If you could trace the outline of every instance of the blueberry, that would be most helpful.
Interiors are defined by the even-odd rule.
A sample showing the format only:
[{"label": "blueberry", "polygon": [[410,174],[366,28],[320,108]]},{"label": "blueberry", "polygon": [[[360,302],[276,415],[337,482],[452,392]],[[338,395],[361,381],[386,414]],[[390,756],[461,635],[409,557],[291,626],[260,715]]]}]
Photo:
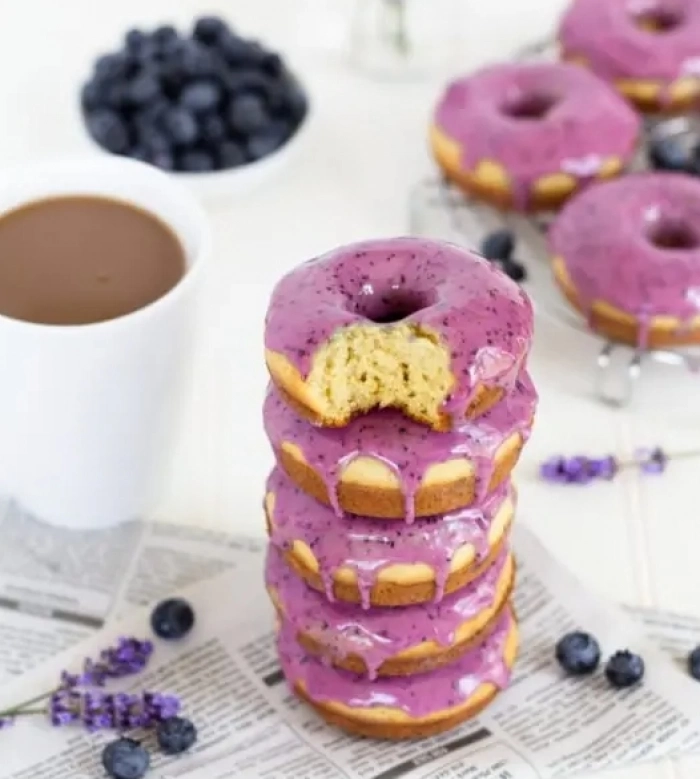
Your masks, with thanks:
[{"label": "blueberry", "polygon": [[166,754],[171,755],[179,754],[187,750],[193,746],[197,739],[197,732],[193,723],[188,719],[176,716],[163,720],[158,724],[156,735],[160,749]]},{"label": "blueberry", "polygon": [[81,95],[81,103],[84,109],[88,111],[92,110],[98,107],[106,105],[105,93],[101,82],[93,79],[82,86]]},{"label": "blueberry", "polygon": [[231,33],[232,34],[225,35],[218,41],[217,48],[226,61],[233,67],[244,67],[259,68],[264,60],[266,53],[258,44],[241,38]]},{"label": "blueberry", "polygon": [[225,141],[218,146],[216,154],[219,169],[226,169],[234,168],[243,165],[248,161],[244,150],[239,144],[234,141]]},{"label": "blueberry", "polygon": [[204,115],[200,120],[200,137],[205,144],[216,145],[223,141],[226,136],[226,124],[222,117],[217,114]]},{"label": "blueberry", "polygon": [[284,101],[284,113],[287,115],[297,124],[305,117],[308,109],[308,103],[307,98],[304,92],[294,79],[285,82]]},{"label": "blueberry", "polygon": [[580,631],[576,631],[564,635],[556,644],[555,653],[556,659],[564,670],[570,675],[577,676],[589,674],[593,672],[599,664],[601,654],[599,645],[596,639],[588,633]]},{"label": "blueberry", "polygon": [[486,258],[490,260],[499,260],[503,261],[511,259],[515,246],[515,237],[511,230],[501,229],[490,233],[483,240],[481,244],[481,254]]},{"label": "blueberry", "polygon": [[130,738],[122,737],[106,745],[102,753],[102,764],[109,777],[113,779],[141,779],[149,769],[150,763],[150,755],[138,741]]},{"label": "blueberry", "polygon": [[513,259],[508,259],[510,260],[501,261],[500,266],[503,272],[514,281],[519,283],[527,279],[527,275],[526,269],[523,264]]},{"label": "blueberry", "polygon": [[234,69],[222,74],[221,79],[227,91],[230,95],[235,96],[254,93],[261,96],[266,96],[270,89],[270,78],[264,74],[256,70],[245,69],[241,70]]},{"label": "blueberry", "polygon": [[203,149],[192,149],[183,151],[179,156],[176,164],[176,168],[184,172],[203,173],[213,171],[216,167],[214,159],[211,153]]},{"label": "blueberry", "polygon": [[273,121],[265,128],[249,137],[247,145],[247,152],[249,160],[256,160],[267,156],[275,151],[283,145],[289,138],[291,133],[289,125],[282,121]]},{"label": "blueberry", "polygon": [[168,135],[176,144],[183,145],[190,145],[198,138],[198,125],[192,113],[183,107],[172,107],[165,112],[162,119],[162,125]]},{"label": "blueberry", "polygon": [[140,52],[145,44],[149,41],[149,37],[141,30],[137,29],[131,29],[126,33],[124,41],[126,49],[132,52],[136,53]]},{"label": "blueberry", "polygon": [[193,29],[193,38],[206,44],[213,44],[218,41],[230,31],[227,25],[221,18],[213,16],[207,16],[196,19]]},{"label": "blueberry", "polygon": [[196,114],[204,113],[214,110],[218,105],[222,96],[222,91],[218,84],[210,80],[201,80],[192,82],[183,87],[179,100],[182,105]]},{"label": "blueberry", "polygon": [[180,40],[176,29],[171,25],[163,25],[157,28],[156,28],[152,35],[153,42],[160,48],[168,48],[175,41]]},{"label": "blueberry", "polygon": [[109,109],[100,108],[87,115],[87,127],[90,134],[97,143],[109,151],[118,154],[124,153],[129,145],[129,135],[127,126],[117,113]]},{"label": "blueberry", "polygon": [[141,144],[136,144],[138,145],[132,147],[128,152],[128,156],[133,159],[136,160],[149,163],[151,162],[152,154],[148,148]]},{"label": "blueberry", "polygon": [[138,138],[141,145],[152,153],[170,152],[172,149],[172,144],[165,134],[155,127],[147,125],[137,131]]},{"label": "blueberry", "polygon": [[118,53],[114,54],[107,54],[100,57],[96,60],[94,69],[96,74],[100,79],[111,80],[123,78],[126,74],[129,61],[123,53]]},{"label": "blueberry", "polygon": [[154,75],[147,73],[143,73],[128,84],[126,92],[129,102],[135,106],[141,106],[146,105],[157,99],[161,93],[161,86],[159,81]]},{"label": "blueberry", "polygon": [[261,63],[261,69],[265,72],[273,76],[278,76],[284,71],[284,64],[279,54],[266,52],[263,57]]},{"label": "blueberry", "polygon": [[229,126],[235,131],[244,135],[250,135],[265,128],[269,121],[269,117],[262,99],[258,95],[245,93],[232,100],[228,113]]},{"label": "blueberry", "polygon": [[684,170],[689,161],[689,156],[681,144],[675,138],[669,137],[655,140],[651,143],[648,151],[649,161],[652,167],[659,170],[682,171]]},{"label": "blueberry", "polygon": [[151,155],[148,161],[160,169],[170,171],[175,169],[175,162],[173,154],[167,150],[161,151],[154,151],[150,153]]},{"label": "blueberry", "polygon": [[193,78],[211,76],[215,74],[216,70],[216,62],[210,50],[206,47],[196,41],[185,41],[182,51],[179,54],[176,60],[177,64],[185,75]]},{"label": "blueberry", "polygon": [[192,629],[195,620],[194,611],[188,602],[180,598],[170,598],[159,603],[154,609],[151,615],[151,625],[154,632],[158,637],[166,639],[178,639],[184,637]]},{"label": "blueberry", "polygon": [[688,664],[688,671],[693,678],[700,681],[700,646],[698,646],[689,653],[687,662]]},{"label": "blueberry", "polygon": [[632,653],[627,650],[623,650],[615,653],[610,657],[605,667],[605,674],[610,684],[614,687],[620,689],[630,687],[640,682],[643,677],[645,669],[643,659],[638,655]]}]

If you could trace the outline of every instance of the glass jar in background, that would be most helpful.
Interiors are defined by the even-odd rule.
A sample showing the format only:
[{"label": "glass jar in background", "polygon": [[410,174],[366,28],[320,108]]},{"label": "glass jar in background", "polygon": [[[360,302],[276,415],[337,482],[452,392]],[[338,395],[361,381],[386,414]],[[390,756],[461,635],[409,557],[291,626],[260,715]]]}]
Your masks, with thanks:
[{"label": "glass jar in background", "polygon": [[463,42],[465,0],[355,0],[352,12],[349,49],[352,64],[372,76],[380,78],[417,78],[450,71],[458,60],[460,46]]}]

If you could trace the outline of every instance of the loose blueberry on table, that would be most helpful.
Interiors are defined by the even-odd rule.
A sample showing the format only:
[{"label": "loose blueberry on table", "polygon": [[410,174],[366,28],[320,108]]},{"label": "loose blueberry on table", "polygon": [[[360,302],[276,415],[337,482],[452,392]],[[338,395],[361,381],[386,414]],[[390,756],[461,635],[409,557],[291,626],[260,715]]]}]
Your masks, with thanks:
[{"label": "loose blueberry on table", "polygon": [[87,129],[94,140],[107,151],[147,162],[166,170],[201,173],[239,167],[270,155],[286,143],[297,131],[307,112],[306,96],[279,56],[253,41],[242,38],[217,17],[203,17],[195,22],[191,35],[182,35],[171,26],[162,26],[151,32],[134,29],[127,33],[121,50],[102,56],[96,61],[93,74],[82,90],[82,108]]},{"label": "loose blueberry on table", "polygon": [[633,686],[642,680],[645,671],[643,659],[639,656],[627,650],[623,650],[615,653],[610,657],[605,667],[605,675],[611,685],[616,688],[621,689]]},{"label": "loose blueberry on table", "polygon": [[131,738],[123,737],[106,745],[102,754],[102,763],[108,776],[114,779],[140,779],[146,775],[150,765],[150,756],[147,750],[137,741]]},{"label": "loose blueberry on table", "polygon": [[567,634],[560,639],[555,648],[555,655],[562,668],[570,675],[579,676],[593,673],[599,665],[601,654],[600,648],[596,639],[588,633],[581,631],[576,631]]},{"label": "loose blueberry on table", "polygon": [[174,640],[181,639],[191,631],[195,621],[194,611],[188,602],[180,598],[169,598],[159,603],[154,609],[151,615],[151,626],[154,632],[158,637],[168,640]]},{"label": "loose blueberry on table", "polygon": [[688,664],[688,672],[694,679],[700,681],[700,646],[696,647],[689,653],[687,662]]},{"label": "loose blueberry on table", "polygon": [[193,723],[188,719],[176,716],[167,719],[158,724],[156,733],[159,746],[162,752],[169,755],[181,754],[191,748],[197,740],[197,732]]},{"label": "loose blueberry on table", "polygon": [[525,280],[527,276],[526,270],[523,264],[513,258],[517,239],[512,231],[505,229],[499,229],[487,235],[482,241],[480,251],[483,256],[499,268],[512,279],[519,283]]}]

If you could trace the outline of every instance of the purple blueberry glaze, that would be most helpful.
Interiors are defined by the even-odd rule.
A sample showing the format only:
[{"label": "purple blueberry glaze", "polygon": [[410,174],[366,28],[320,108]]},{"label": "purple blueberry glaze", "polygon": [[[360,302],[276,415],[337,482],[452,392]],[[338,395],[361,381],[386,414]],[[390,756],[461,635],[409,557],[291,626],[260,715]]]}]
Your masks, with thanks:
[{"label": "purple blueberry glaze", "polygon": [[279,550],[269,546],[266,567],[266,584],[275,590],[286,621],[298,632],[312,637],[339,661],[353,654],[363,660],[370,678],[376,678],[378,669],[386,661],[407,649],[428,641],[433,641],[446,648],[454,643],[457,629],[485,610],[496,606],[509,552],[503,551],[491,567],[467,587],[447,596],[439,603],[398,608],[372,608],[363,611],[354,605],[343,603],[331,603],[321,594],[310,588],[289,568]]},{"label": "purple blueberry glaze", "polygon": [[528,207],[533,185],[542,177],[561,172],[567,173],[584,182],[589,181],[598,174],[603,163],[613,156],[625,162],[633,156],[640,128],[640,119],[630,106],[611,88],[583,68],[557,63],[508,63],[491,66],[449,84],[436,109],[435,122],[438,129],[461,146],[463,169],[472,171],[483,160],[495,161],[504,168],[510,180],[515,206],[522,211]]},{"label": "purple blueberry glaze", "polygon": [[398,477],[405,500],[405,520],[410,523],[415,517],[415,495],[427,470],[431,465],[457,458],[467,458],[474,464],[476,473],[476,504],[484,499],[492,477],[497,450],[513,434],[519,434],[524,441],[528,439],[537,401],[536,392],[528,374],[524,372],[516,382],[514,391],[476,420],[464,420],[450,432],[440,434],[407,419],[401,413],[390,410],[379,410],[354,419],[345,428],[326,428],[314,426],[296,416],[271,385],[268,389],[263,414],[266,432],[275,452],[279,452],[283,442],[292,443],[301,450],[306,461],[323,479],[332,505],[339,516],[343,513],[338,503],[338,484],[344,467],[359,455],[373,457],[387,465]]},{"label": "purple blueberry glaze", "polygon": [[300,265],[280,280],[273,291],[265,322],[265,348],[286,356],[305,378],[309,374],[313,353],[340,329],[356,325],[391,327],[399,312],[401,322],[434,331],[449,351],[456,383],[441,409],[456,419],[462,419],[479,385],[511,392],[529,351],[533,328],[532,307],[528,297],[518,285],[482,257],[452,244],[420,238],[402,237],[367,241],[343,247]]},{"label": "purple blueberry glaze", "polygon": [[[606,81],[629,79],[659,80],[667,84],[685,76],[700,75],[700,2],[696,0],[595,0],[576,0],[562,18],[558,37],[562,48],[567,56],[583,56],[591,70]],[[666,29],[660,32],[650,31],[639,24],[639,16],[662,21]]]},{"label": "purple blueberry glaze", "polygon": [[700,313],[700,181],[684,174],[668,173],[646,173],[632,175],[594,187],[567,204],[551,228],[549,238],[553,255],[563,259],[580,301],[589,316],[594,302],[602,299],[639,320],[639,345],[644,347],[650,318],[660,314],[679,318],[682,327]]},{"label": "purple blueberry glaze", "polygon": [[275,495],[271,540],[276,547],[287,550],[297,541],[302,541],[310,548],[317,560],[326,595],[332,602],[334,574],[340,568],[347,567],[356,573],[363,608],[369,608],[371,591],[381,570],[395,564],[427,564],[435,571],[436,583],[435,601],[441,600],[450,570],[450,563],[455,552],[464,545],[473,544],[477,560],[484,559],[490,551],[488,536],[492,521],[506,498],[513,496],[509,481],[504,483],[476,506],[429,518],[419,519],[410,525],[400,522],[379,522],[375,519],[356,516],[336,516],[333,510],[316,501],[294,485],[277,467],[269,477],[266,491]]},{"label": "purple blueberry glaze", "polygon": [[325,665],[320,660],[306,655],[295,639],[295,633],[289,624],[283,621],[278,638],[278,649],[283,672],[289,683],[302,682],[310,699],[316,702],[336,701],[352,708],[388,707],[401,710],[413,718],[420,718],[458,706],[467,702],[481,684],[492,684],[499,689],[505,689],[510,679],[510,670],[505,660],[505,650],[508,637],[515,624],[511,611],[505,610],[494,631],[482,645],[469,651],[453,664],[430,672],[408,677],[392,677],[373,680]]}]

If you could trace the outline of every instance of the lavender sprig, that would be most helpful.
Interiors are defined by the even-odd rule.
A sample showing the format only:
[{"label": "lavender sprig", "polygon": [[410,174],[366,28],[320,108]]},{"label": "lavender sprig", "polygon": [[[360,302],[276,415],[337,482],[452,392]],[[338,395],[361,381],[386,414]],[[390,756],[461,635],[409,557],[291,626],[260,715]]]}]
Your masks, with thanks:
[{"label": "lavender sprig", "polygon": [[150,692],[138,694],[120,693],[105,693],[98,691],[90,691],[60,690],[52,695],[46,712],[53,726],[81,725],[89,731],[108,729],[120,729],[151,728],[163,721],[177,715],[180,710],[180,700],[176,696]]},{"label": "lavender sprig", "polygon": [[600,457],[576,456],[567,457],[555,456],[540,464],[540,477],[549,482],[565,484],[586,484],[596,480],[611,480],[623,469],[636,468],[647,474],[658,474],[664,472],[670,460],[700,456],[700,451],[687,452],[670,455],[659,447],[637,449],[632,460],[627,461],[618,459],[611,454]]},{"label": "lavender sprig", "polygon": [[[138,639],[133,637],[120,637],[116,645],[101,651],[97,659],[88,658],[84,659],[82,672],[77,674],[65,670],[61,672],[59,684],[56,688],[42,694],[4,711],[0,711],[0,729],[4,729],[17,716],[29,714],[49,713],[52,719],[51,702],[48,709],[32,708],[37,704],[53,698],[61,693],[73,691],[79,696],[78,688],[103,687],[108,680],[119,679],[139,673],[146,667],[153,652],[153,645],[151,641]],[[57,709],[56,714],[65,719],[69,713]],[[64,702],[66,698],[60,697],[56,699]]]}]

